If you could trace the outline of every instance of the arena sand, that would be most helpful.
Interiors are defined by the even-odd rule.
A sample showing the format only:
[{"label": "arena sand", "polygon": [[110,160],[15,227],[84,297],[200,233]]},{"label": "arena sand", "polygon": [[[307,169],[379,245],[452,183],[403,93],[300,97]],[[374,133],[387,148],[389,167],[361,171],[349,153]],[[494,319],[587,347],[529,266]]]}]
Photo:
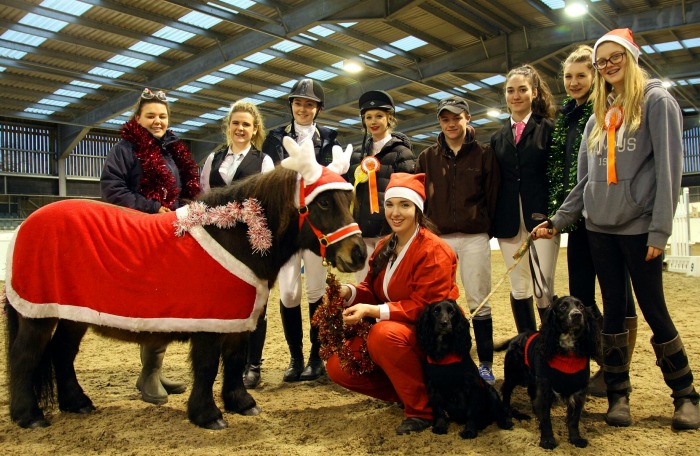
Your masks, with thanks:
[{"label": "arena sand", "polygon": [[[536,420],[517,422],[512,430],[500,430],[493,424],[473,440],[463,440],[458,436],[459,426],[452,423],[448,435],[435,435],[428,431],[407,436],[396,436],[394,429],[404,417],[401,408],[347,391],[333,384],[326,378],[316,382],[284,383],[281,376],[289,361],[278,310],[278,289],[273,289],[270,300],[268,337],[265,345],[262,384],[252,393],[264,412],[256,418],[225,414],[230,427],[221,431],[208,431],[190,424],[186,417],[186,403],[189,392],[172,396],[165,406],[155,406],[142,402],[134,385],[140,368],[137,345],[106,340],[89,331],[76,361],[76,368],[81,384],[98,409],[89,416],[78,416],[53,410],[47,415],[53,425],[46,429],[23,430],[9,421],[6,377],[0,374],[0,454],[9,455],[213,455],[345,455],[511,455],[545,454],[538,446],[539,434]],[[673,405],[649,344],[650,330],[642,318],[631,371],[633,387],[631,407],[634,424],[628,428],[613,428],[605,424],[606,399],[589,398],[581,423],[582,434],[590,441],[587,449],[577,449],[568,443],[562,404],[553,409],[554,432],[559,442],[557,454],[604,455],[697,455],[700,444],[700,431],[673,432],[670,427]],[[697,378],[700,371],[700,279],[666,272],[664,276],[665,290],[671,313],[680,332]],[[514,335],[515,329],[508,301],[508,284],[507,280],[492,298],[495,340],[500,341]],[[166,354],[165,371],[172,379],[189,379],[188,344],[173,343]],[[555,289],[560,295],[568,289],[565,250],[560,253]],[[493,254],[493,283],[497,283],[506,271],[499,251]],[[526,391],[520,387],[514,394],[514,404],[522,410],[530,410]],[[494,368],[500,388],[503,371],[503,356],[496,353]],[[1,372],[6,372],[5,337],[2,341]],[[214,386],[220,408],[220,377]],[[353,281],[352,275],[339,275],[341,281]],[[307,307],[304,302],[305,325],[308,329]]]}]

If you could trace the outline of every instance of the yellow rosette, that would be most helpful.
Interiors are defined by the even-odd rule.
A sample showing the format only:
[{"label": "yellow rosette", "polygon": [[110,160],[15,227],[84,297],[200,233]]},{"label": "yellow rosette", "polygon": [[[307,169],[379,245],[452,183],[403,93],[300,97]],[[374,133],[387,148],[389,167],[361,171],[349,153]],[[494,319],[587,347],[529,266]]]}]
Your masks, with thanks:
[{"label": "yellow rosette", "polygon": [[363,159],[358,169],[361,169],[363,173],[367,175],[370,207],[370,213],[379,213],[379,208],[377,184],[376,173],[380,167],[380,163],[378,159],[372,156],[368,156]]}]

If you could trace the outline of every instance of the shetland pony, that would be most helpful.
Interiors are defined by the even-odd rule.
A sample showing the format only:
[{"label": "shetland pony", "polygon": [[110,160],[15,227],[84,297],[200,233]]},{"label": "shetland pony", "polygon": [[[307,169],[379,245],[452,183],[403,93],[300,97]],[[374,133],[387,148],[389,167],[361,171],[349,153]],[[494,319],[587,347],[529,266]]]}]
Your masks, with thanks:
[{"label": "shetland pony", "polygon": [[[175,237],[173,224],[182,211],[159,215],[145,214],[98,202],[75,200],[54,203],[36,211],[19,227],[8,253],[7,310],[7,360],[11,419],[23,428],[48,427],[42,408],[54,402],[54,387],[60,411],[87,414],[96,408],[77,380],[73,363],[88,327],[107,337],[141,343],[166,343],[190,339],[191,366],[194,379],[187,407],[190,422],[214,431],[228,426],[214,400],[212,388],[221,362],[223,366],[222,399],[227,412],[255,415],[260,411],[241,381],[245,362],[244,348],[282,265],[299,249],[310,249],[344,272],[360,270],[366,260],[366,249],[349,210],[353,193],[337,174],[332,185],[319,188],[297,207],[297,192],[306,193],[295,172],[279,167],[270,173],[256,175],[203,195],[200,200],[211,208],[256,199],[271,235],[269,248],[263,249],[252,238],[247,220],[221,227],[211,224],[192,226],[182,237]],[[82,254],[109,243],[109,234],[124,235],[145,224],[149,234],[105,254],[95,253],[92,263]],[[329,245],[330,234],[344,228],[344,237]],[[144,284],[152,290],[145,294],[139,286]],[[232,270],[242,271],[240,279],[231,274]],[[221,274],[210,281],[211,270]],[[139,248],[128,248],[131,243],[138,242]],[[112,265],[105,272],[100,263]],[[251,302],[239,303],[245,295]],[[90,307],[93,300],[101,304]]]}]

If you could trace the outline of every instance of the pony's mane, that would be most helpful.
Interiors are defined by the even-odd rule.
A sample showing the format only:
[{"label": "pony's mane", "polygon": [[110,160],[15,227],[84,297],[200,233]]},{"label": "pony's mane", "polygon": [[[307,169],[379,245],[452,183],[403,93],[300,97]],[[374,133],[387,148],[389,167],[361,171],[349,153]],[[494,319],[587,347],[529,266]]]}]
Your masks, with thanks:
[{"label": "pony's mane", "polygon": [[[278,166],[273,171],[266,173],[253,175],[233,182],[227,186],[212,189],[209,193],[201,195],[198,200],[211,207],[223,205],[235,201],[242,203],[247,199],[256,198],[265,209],[268,220],[268,225],[276,237],[280,237],[286,229],[295,210],[289,210],[294,207],[292,202],[295,195],[297,180],[297,172]],[[269,223],[273,220],[277,220],[279,225],[273,226]]]}]

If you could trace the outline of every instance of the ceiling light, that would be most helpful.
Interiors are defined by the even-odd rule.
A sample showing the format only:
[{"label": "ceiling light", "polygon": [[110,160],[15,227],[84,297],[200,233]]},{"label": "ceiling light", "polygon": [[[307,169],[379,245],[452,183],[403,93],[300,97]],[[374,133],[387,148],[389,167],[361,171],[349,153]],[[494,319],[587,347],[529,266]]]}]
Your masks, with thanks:
[{"label": "ceiling light", "polygon": [[353,59],[347,59],[343,61],[343,70],[352,73],[357,73],[363,71],[364,67],[363,62]]},{"label": "ceiling light", "polygon": [[498,109],[492,108],[487,111],[487,116],[492,117],[497,117],[500,115],[500,111]]},{"label": "ceiling light", "polygon": [[663,80],[662,82],[662,86],[667,89],[671,87],[674,84],[669,80]]},{"label": "ceiling light", "polygon": [[588,9],[588,5],[582,0],[567,0],[565,3],[565,12],[568,16],[573,17],[579,17],[587,13]]}]

